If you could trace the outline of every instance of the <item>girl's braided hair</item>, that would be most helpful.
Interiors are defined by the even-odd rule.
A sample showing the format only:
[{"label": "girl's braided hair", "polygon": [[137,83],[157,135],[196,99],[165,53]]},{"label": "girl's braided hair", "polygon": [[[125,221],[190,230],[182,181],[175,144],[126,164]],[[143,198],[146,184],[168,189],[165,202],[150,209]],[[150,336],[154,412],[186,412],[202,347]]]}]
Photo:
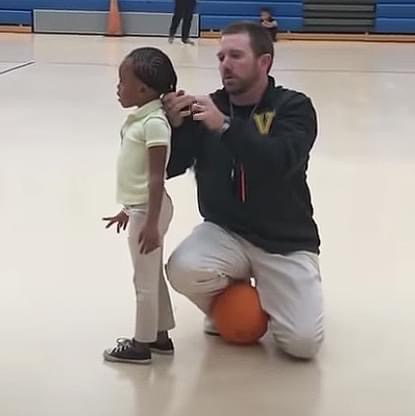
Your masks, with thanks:
[{"label": "girl's braided hair", "polygon": [[125,58],[128,59],[132,62],[134,73],[143,83],[157,92],[161,95],[176,91],[177,83],[177,76],[170,58],[163,52],[157,48],[149,47],[142,47],[134,50]]}]

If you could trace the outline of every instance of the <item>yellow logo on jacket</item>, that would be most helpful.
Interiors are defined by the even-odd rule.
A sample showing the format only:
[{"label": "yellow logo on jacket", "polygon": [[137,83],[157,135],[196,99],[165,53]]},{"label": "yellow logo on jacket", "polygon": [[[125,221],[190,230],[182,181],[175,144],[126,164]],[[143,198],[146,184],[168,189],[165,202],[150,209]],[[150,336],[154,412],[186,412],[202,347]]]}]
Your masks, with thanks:
[{"label": "yellow logo on jacket", "polygon": [[258,114],[254,114],[253,118],[255,122],[258,132],[262,135],[268,135],[274,118],[275,116],[275,111],[271,111],[273,112],[267,112]]}]

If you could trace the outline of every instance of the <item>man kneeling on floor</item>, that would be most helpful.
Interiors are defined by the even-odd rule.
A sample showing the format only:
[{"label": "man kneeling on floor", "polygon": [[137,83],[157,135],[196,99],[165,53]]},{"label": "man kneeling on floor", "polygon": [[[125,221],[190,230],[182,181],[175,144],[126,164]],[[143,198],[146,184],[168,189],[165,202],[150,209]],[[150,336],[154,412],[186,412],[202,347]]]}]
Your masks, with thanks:
[{"label": "man kneeling on floor", "polygon": [[[223,88],[208,96],[195,97],[180,91],[164,96],[164,108],[173,127],[171,159],[167,170],[170,178],[184,173],[190,168],[194,168],[197,182],[199,210],[204,220],[173,253],[168,262],[167,274],[173,288],[187,297],[205,313],[209,313],[212,299],[226,288],[232,281],[254,277],[263,309],[270,316],[269,327],[278,346],[290,356],[306,359],[314,358],[323,340],[322,292],[318,258],[320,241],[317,227],[313,219],[313,209],[306,177],[310,151],[317,135],[316,114],[310,99],[303,94],[276,86],[274,80],[269,74],[274,58],[273,43],[266,30],[256,23],[234,23],[223,31],[218,53],[219,67]],[[208,332],[215,331],[207,316],[204,329]]]}]

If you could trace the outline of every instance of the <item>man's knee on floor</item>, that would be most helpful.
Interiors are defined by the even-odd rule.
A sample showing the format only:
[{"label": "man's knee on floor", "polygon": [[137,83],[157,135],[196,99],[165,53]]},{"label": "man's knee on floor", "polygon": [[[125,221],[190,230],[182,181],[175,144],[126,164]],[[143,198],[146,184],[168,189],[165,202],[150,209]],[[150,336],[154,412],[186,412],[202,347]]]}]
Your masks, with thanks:
[{"label": "man's knee on floor", "polygon": [[277,343],[282,350],[287,354],[295,358],[309,360],[314,358],[318,352],[322,343],[323,339],[323,335],[322,334],[306,332],[294,332],[285,335],[283,340],[278,337],[274,335]]}]

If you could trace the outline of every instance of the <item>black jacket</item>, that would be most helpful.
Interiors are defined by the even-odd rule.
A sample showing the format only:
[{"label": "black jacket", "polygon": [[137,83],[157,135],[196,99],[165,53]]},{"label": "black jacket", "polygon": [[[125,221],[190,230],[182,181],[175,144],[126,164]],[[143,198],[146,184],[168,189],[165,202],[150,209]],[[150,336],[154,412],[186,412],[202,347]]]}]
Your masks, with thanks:
[{"label": "black jacket", "polygon": [[[316,114],[310,99],[300,93],[275,86],[274,81],[270,76],[269,85],[252,118],[244,111],[235,111],[230,128],[222,135],[208,130],[202,123],[186,120],[180,128],[173,129],[171,158],[167,169],[169,178],[179,175],[194,166],[197,182],[199,210],[205,219],[239,235],[255,245],[271,253],[286,254],[300,249],[318,253],[320,243],[317,227],[313,219],[313,209],[306,177],[309,155],[317,133]],[[218,108],[228,116],[231,112],[228,94],[223,88],[210,95]]]}]

